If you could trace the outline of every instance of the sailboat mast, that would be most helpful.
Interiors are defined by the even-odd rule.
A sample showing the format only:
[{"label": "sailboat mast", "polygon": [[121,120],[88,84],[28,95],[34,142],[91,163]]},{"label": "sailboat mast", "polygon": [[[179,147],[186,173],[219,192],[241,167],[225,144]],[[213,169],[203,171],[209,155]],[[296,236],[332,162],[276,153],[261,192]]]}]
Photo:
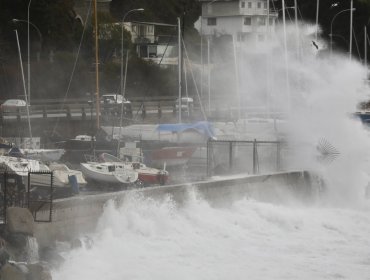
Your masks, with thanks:
[{"label": "sailboat mast", "polygon": [[182,121],[182,107],[181,109],[182,103],[181,97],[182,99],[182,56],[181,37],[181,22],[180,17],[177,18],[178,24],[178,122],[181,123]]},{"label": "sailboat mast", "polygon": [[24,73],[22,59],[20,47],[18,34],[17,30],[15,30],[17,42],[17,44],[19,55],[21,71],[23,84],[24,91],[26,104],[27,117],[28,121],[29,133],[31,140],[31,144],[32,142],[32,135],[30,119],[29,112],[29,101],[27,96],[27,92],[26,90]]},{"label": "sailboat mast", "polygon": [[364,29],[364,64],[366,68],[366,72],[367,70],[367,28],[365,24]]},{"label": "sailboat mast", "polygon": [[98,25],[97,6],[97,0],[94,0],[94,24],[95,44],[95,71],[96,77],[95,75],[96,85],[96,129],[98,130],[100,127],[100,118],[99,120],[100,114],[100,106],[99,87],[99,57],[98,38]]},{"label": "sailboat mast", "polygon": [[350,32],[349,49],[349,59],[352,60],[352,40],[353,34],[352,36],[353,28],[353,0],[351,0],[350,9]]}]

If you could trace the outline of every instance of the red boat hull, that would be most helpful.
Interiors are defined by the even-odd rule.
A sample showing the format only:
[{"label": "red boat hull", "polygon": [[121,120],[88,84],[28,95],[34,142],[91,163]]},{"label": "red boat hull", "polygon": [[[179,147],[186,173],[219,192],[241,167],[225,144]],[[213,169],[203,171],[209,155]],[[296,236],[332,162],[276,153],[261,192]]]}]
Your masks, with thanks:
[{"label": "red boat hull", "polygon": [[157,174],[147,173],[138,171],[139,173],[137,178],[145,184],[158,184],[163,185],[167,183],[169,177],[168,173],[164,174],[161,173]]},{"label": "red boat hull", "polygon": [[196,147],[190,146],[188,147],[167,147],[151,151],[148,155],[148,158],[151,165],[158,167],[163,168],[164,164],[166,164],[166,166],[173,166],[182,165],[186,164],[194,153],[196,149]]}]

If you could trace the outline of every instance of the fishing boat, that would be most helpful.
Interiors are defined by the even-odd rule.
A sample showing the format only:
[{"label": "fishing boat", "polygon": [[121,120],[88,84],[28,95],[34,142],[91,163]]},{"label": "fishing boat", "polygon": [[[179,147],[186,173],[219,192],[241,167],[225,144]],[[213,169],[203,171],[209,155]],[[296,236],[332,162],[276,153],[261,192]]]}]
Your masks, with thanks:
[{"label": "fishing boat", "polygon": [[125,169],[132,170],[138,172],[138,177],[139,181],[145,185],[149,185],[154,184],[164,185],[168,180],[169,176],[169,172],[163,169],[160,169],[149,167],[144,164],[140,162],[122,161],[118,158],[112,155],[106,153],[102,153],[99,157],[103,162],[114,162],[123,165]]},{"label": "fishing boat", "polygon": [[127,168],[124,164],[117,162],[96,162],[90,161],[85,163],[81,163],[81,170],[86,179],[86,180],[104,184],[130,184],[135,183],[138,179],[138,172],[134,170]]}]

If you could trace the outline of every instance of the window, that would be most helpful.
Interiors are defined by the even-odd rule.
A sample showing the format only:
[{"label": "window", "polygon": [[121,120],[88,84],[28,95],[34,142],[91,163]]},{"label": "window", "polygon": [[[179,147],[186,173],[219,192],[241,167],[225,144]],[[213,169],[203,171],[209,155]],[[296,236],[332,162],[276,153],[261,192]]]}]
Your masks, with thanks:
[{"label": "window", "polygon": [[251,21],[251,17],[245,17],[244,20],[244,25],[251,25],[252,19]]},{"label": "window", "polygon": [[245,8],[245,2],[243,0],[241,3],[241,8]]},{"label": "window", "polygon": [[265,40],[265,36],[262,34],[258,34],[258,40],[259,42],[263,42]]},{"label": "window", "polygon": [[267,9],[267,2],[264,2],[263,5],[264,9]]},{"label": "window", "polygon": [[108,166],[108,172],[114,172],[115,170],[115,166]]},{"label": "window", "polygon": [[260,9],[261,9],[261,2],[257,2],[257,8]]},{"label": "window", "polygon": [[269,18],[269,25],[273,25],[274,23],[274,19],[273,18]]},{"label": "window", "polygon": [[248,2],[248,8],[251,9],[252,7],[252,2]]},{"label": "window", "polygon": [[148,25],[147,27],[147,31],[150,35],[151,34],[154,32],[154,26],[152,25]]},{"label": "window", "polygon": [[212,26],[218,25],[217,24],[217,19],[215,18],[208,18],[207,21],[207,25]]},{"label": "window", "polygon": [[148,56],[154,58],[152,57],[157,57],[157,46],[155,45],[149,45],[148,48]]}]

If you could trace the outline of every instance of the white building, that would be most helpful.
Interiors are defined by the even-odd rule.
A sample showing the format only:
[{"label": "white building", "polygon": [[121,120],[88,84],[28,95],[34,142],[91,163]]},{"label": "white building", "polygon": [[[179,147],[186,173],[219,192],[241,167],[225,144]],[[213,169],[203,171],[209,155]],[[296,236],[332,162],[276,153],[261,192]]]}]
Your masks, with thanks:
[{"label": "white building", "polygon": [[156,27],[159,26],[171,28],[174,28],[174,25],[160,23],[146,22],[125,22],[124,25],[125,29],[130,32],[133,44],[135,44],[136,49],[138,56],[144,60],[150,61],[161,66],[166,67],[170,65],[177,65],[178,61],[177,53],[178,55],[176,40],[176,35],[172,38],[167,38],[170,36],[164,36],[156,33]]},{"label": "white building", "polygon": [[201,33],[207,36],[217,36],[230,35],[234,37],[239,41],[263,41],[268,33],[274,30],[275,26],[275,22],[278,16],[277,12],[273,12],[267,0],[199,0],[202,4]]},{"label": "white building", "polygon": [[[156,25],[172,27],[174,26],[172,25],[158,23],[140,22],[124,22],[123,24],[126,31],[130,33],[131,37],[131,41],[134,45],[138,56],[142,59],[166,67],[170,65],[177,65],[178,61],[178,49],[175,35],[172,39],[165,36],[156,34]],[[99,40],[111,40],[113,28],[122,27],[121,21],[116,23],[100,24]],[[119,48],[115,50],[119,54]]]}]

